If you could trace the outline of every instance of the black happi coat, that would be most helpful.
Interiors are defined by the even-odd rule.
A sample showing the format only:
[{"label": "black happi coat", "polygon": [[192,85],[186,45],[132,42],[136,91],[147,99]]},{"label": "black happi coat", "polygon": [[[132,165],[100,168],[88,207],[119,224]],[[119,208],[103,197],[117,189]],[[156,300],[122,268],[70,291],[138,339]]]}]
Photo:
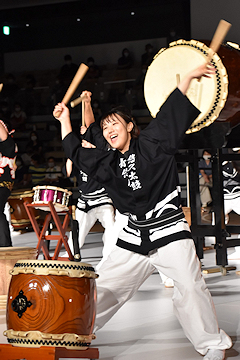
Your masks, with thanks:
[{"label": "black happi coat", "polygon": [[177,168],[174,156],[185,132],[197,116],[199,112],[188,99],[176,88],[162,106],[157,116],[140,134],[138,139],[131,139],[129,150],[123,154],[117,150],[106,151],[98,149],[90,149],[82,148],[78,138],[72,133],[68,134],[62,142],[67,156],[81,169],[104,186],[119,212],[130,214],[128,226],[120,234],[117,245],[132,251],[145,254],[154,249],[165,245],[173,241],[185,238],[191,238],[188,226],[180,207],[180,192]]}]

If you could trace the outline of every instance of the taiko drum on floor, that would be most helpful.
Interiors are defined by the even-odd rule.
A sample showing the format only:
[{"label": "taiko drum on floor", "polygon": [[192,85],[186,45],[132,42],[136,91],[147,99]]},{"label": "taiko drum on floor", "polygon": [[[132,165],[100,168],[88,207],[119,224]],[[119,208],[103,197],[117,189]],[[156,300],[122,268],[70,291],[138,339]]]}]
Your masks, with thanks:
[{"label": "taiko drum on floor", "polygon": [[3,334],[8,337],[8,342],[15,346],[26,347],[52,346],[78,350],[86,350],[95,337],[92,333],[95,319],[96,307],[96,287],[95,280],[98,276],[90,264],[82,263],[73,263],[65,261],[45,260],[19,260],[11,271],[12,279],[10,283],[7,302],[7,313],[6,317],[7,329]]}]

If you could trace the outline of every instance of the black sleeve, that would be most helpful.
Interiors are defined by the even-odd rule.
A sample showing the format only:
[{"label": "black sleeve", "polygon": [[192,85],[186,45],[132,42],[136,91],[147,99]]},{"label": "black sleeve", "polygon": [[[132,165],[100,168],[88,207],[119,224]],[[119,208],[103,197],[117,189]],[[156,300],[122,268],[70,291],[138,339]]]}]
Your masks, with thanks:
[{"label": "black sleeve", "polygon": [[83,171],[99,183],[103,184],[111,179],[111,176],[109,170],[109,164],[114,156],[114,151],[109,151],[103,150],[96,148],[85,148],[81,146],[81,142],[73,132],[71,132],[64,138],[62,142],[66,157],[72,160],[74,164],[78,169]]},{"label": "black sleeve", "polygon": [[156,119],[153,119],[147,127],[140,134],[140,140],[142,136],[142,138],[151,142],[159,143],[163,151],[170,154],[174,154],[178,149],[185,133],[200,112],[177,87],[170,95],[165,102],[161,107],[157,115]]}]

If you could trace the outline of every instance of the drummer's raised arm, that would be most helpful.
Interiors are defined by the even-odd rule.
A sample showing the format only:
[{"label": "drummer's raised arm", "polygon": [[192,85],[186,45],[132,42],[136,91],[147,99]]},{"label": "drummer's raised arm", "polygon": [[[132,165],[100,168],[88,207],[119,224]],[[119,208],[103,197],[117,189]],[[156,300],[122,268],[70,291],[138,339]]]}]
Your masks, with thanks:
[{"label": "drummer's raised arm", "polygon": [[92,93],[88,91],[83,91],[81,95],[83,97],[84,105],[85,105],[84,108],[85,122],[85,126],[88,128],[91,124],[95,122],[95,120],[91,104],[91,97]]},{"label": "drummer's raised arm", "polygon": [[178,85],[179,90],[185,95],[186,95],[188,89],[191,82],[194,78],[201,79],[202,75],[204,77],[210,77],[211,74],[215,74],[216,71],[214,67],[208,63],[205,63],[188,73]]},{"label": "drummer's raised arm", "polygon": [[[71,131],[72,133],[72,125],[71,125],[69,109],[67,107],[64,103],[60,103],[56,105],[53,112],[53,116],[61,123],[61,127],[62,141]],[[60,112],[60,116],[59,114]]]}]

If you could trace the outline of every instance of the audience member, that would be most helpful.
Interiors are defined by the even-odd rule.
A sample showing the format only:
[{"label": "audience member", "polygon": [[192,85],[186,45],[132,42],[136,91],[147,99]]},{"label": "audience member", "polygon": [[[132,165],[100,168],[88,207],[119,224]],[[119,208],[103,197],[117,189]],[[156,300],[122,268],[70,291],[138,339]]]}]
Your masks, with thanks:
[{"label": "audience member", "polygon": [[95,63],[95,61],[93,57],[89,57],[87,60],[87,65],[89,68],[88,73],[87,71],[86,77],[90,79],[95,79],[99,78],[100,74],[100,70],[98,66]]},{"label": "audience member", "polygon": [[154,55],[153,54],[153,47],[152,45],[148,43],[145,47],[145,52],[141,57],[141,65],[146,67],[146,68],[150,65],[153,60]]},{"label": "audience member", "polygon": [[51,156],[47,159],[47,166],[46,172],[45,183],[52,185],[58,185],[59,183],[59,178],[62,177],[62,173],[61,168],[60,166],[55,164],[55,158]]},{"label": "audience member", "polygon": [[30,134],[30,139],[26,146],[26,147],[32,155],[33,154],[38,154],[42,156],[43,158],[43,146],[41,141],[39,141],[39,139],[38,135],[36,131],[32,131]]},{"label": "audience member", "polygon": [[12,127],[16,130],[25,130],[25,126],[27,118],[25,111],[23,111],[22,106],[19,102],[16,102],[14,106],[13,112],[11,113],[10,120]]},{"label": "audience member", "polygon": [[126,48],[125,47],[122,51],[122,55],[118,60],[118,69],[128,69],[132,67],[133,65],[133,59],[131,55],[130,54],[129,50]]},{"label": "audience member", "polygon": [[202,211],[205,211],[208,206],[212,201],[211,192],[210,194],[210,189],[212,186],[212,173],[211,154],[210,150],[205,149],[202,154],[202,158],[199,162],[199,184],[200,196],[202,207]]},{"label": "audience member", "polygon": [[39,154],[36,153],[32,155],[31,160],[31,165],[29,166],[28,173],[29,174],[28,179],[28,183],[29,183],[33,186],[41,185],[45,183],[46,167],[42,162],[41,157]]},{"label": "audience member", "polygon": [[75,75],[78,69],[78,65],[72,62],[72,58],[71,55],[68,54],[64,56],[64,60],[65,64],[61,67],[59,75],[59,79],[65,84],[70,83],[73,78]]},{"label": "audience member", "polygon": [[67,90],[67,86],[65,85],[63,81],[60,77],[61,76],[57,76],[56,81],[55,79],[55,84],[52,89],[51,96],[53,102],[53,106],[54,105],[59,102],[61,102]]}]

